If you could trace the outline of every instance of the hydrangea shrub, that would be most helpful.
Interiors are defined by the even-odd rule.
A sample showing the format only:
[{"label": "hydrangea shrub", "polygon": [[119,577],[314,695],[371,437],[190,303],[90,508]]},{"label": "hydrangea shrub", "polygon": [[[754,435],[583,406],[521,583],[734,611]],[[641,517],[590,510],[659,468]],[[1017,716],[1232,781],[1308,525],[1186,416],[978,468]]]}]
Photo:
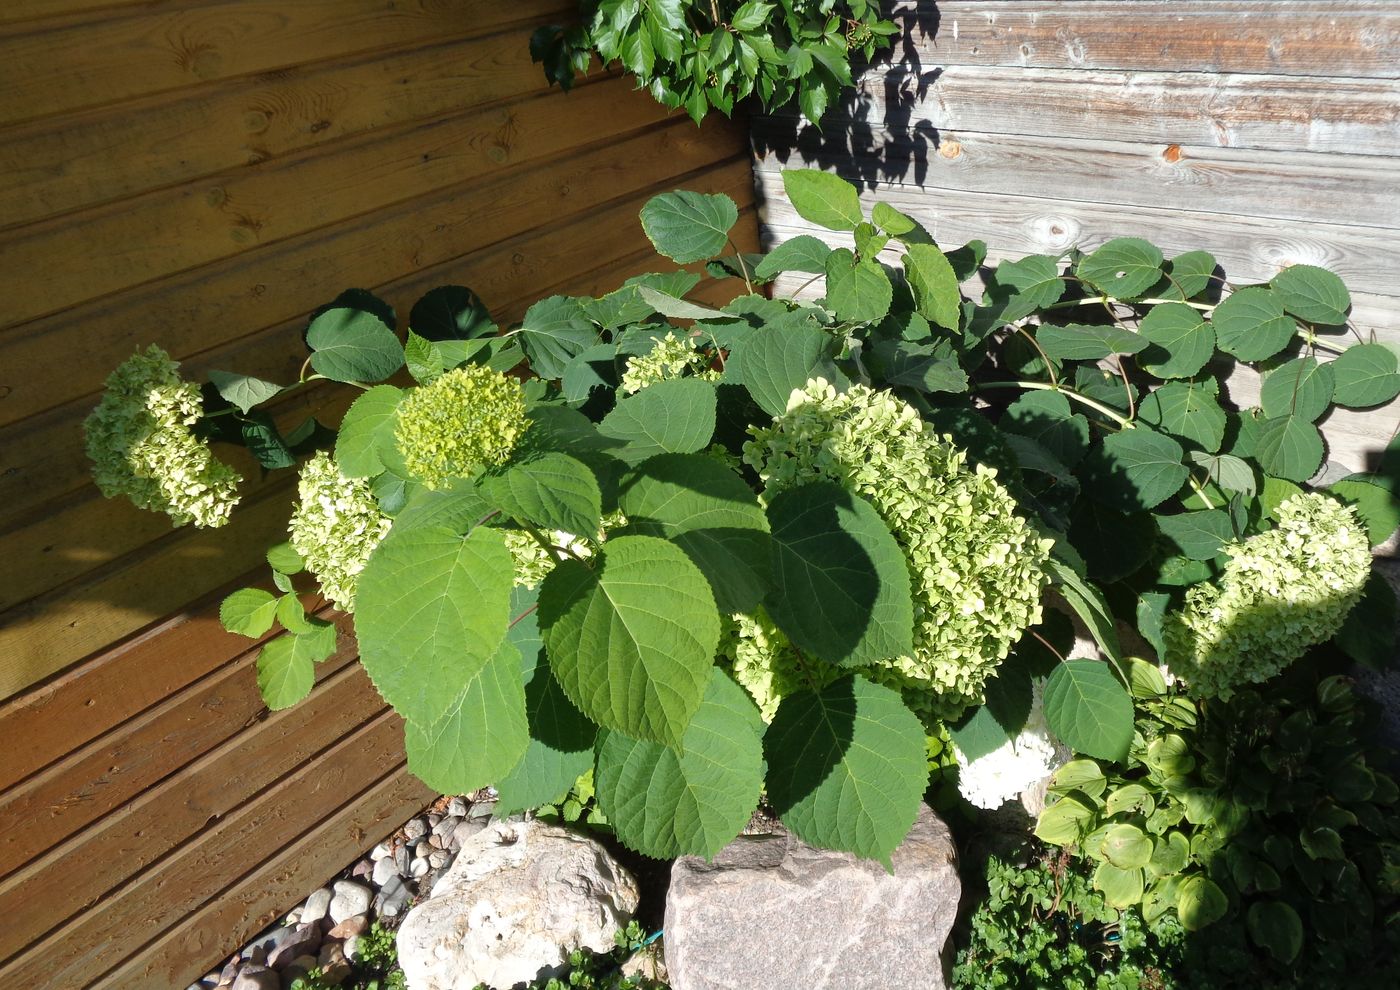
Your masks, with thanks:
[{"label": "hydrangea shrub", "polygon": [[[154,351],[121,369],[88,429],[102,490],[204,525],[226,518],[237,480],[210,455],[207,439],[239,441],[270,471],[305,462],[288,542],[269,551],[275,589],[239,590],[220,611],[228,629],[254,637],[285,628],[260,649],[257,678],[270,707],[293,705],[313,688],[315,664],[336,650],[335,626],[303,610],[297,593],[316,589],[353,616],[361,661],[379,692],[403,716],[410,769],[441,792],[497,786],[504,808],[552,804],[585,774],[596,780],[598,809],[625,843],[651,856],[712,855],[741,830],[762,797],[803,840],[888,862],[926,795],[930,752],[959,767],[965,794],[977,805],[1001,804],[1072,753],[1110,765],[1139,759],[1133,700],[1152,665],[1123,656],[1117,625],[1127,622],[1196,689],[1222,695],[1287,663],[1280,644],[1240,635],[1262,613],[1289,614],[1292,644],[1327,639],[1366,654],[1386,600],[1365,588],[1366,541],[1384,538],[1393,505],[1384,475],[1357,475],[1320,494],[1301,493],[1323,459],[1315,423],[1334,403],[1364,409],[1400,392],[1396,356],[1378,343],[1340,344],[1349,298],[1335,275],[1298,265],[1264,286],[1228,286],[1203,251],[1169,258],[1141,239],[987,266],[981,243],[943,250],[915,221],[827,173],[794,170],[783,177],[797,211],[851,239],[852,249],[801,237],[760,258],[725,256],[738,210],[727,197],[678,192],[655,197],[642,211],[643,229],[664,257],[702,268],[640,275],[600,298],[547,297],[504,333],[470,289],[444,286],[413,307],[404,333],[391,307],[361,291],[348,292],[312,318],[302,377],[285,385],[217,371],[203,399]],[[313,421],[283,435],[273,415],[282,394],[329,380],[361,392],[334,432]],[[1229,408],[1213,370],[1235,362],[1264,372],[1260,406]],[[784,274],[825,278],[823,297],[806,303],[764,294],[763,285]],[[685,298],[704,276],[735,280],[736,298],[719,309]],[[1077,613],[1102,656],[1075,656],[1061,612]]]}]

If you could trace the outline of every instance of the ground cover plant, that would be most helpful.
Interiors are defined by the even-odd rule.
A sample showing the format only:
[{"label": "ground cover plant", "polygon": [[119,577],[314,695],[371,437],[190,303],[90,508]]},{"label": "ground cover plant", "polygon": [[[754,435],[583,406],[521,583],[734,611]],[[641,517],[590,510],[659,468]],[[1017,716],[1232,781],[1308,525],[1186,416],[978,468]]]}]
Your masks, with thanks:
[{"label": "ground cover plant", "polygon": [[547,80],[569,89],[577,73],[586,71],[594,56],[605,64],[619,64],[659,102],[670,108],[683,108],[698,124],[712,108],[729,116],[739,102],[752,95],[768,110],[796,101],[806,117],[817,122],[836,101],[842,88],[852,85],[851,52],[859,52],[868,60],[878,48],[888,47],[898,30],[893,22],[881,19],[878,3],[860,0],[581,0],[579,24],[565,27],[554,25],[540,28],[531,39],[531,57],[543,64]]},{"label": "ground cover plant", "polygon": [[[713,855],[747,824],[761,797],[801,839],[886,862],[914,821],[934,760],[978,806],[995,807],[1066,762],[1040,834],[1137,876],[1198,841],[1172,821],[1154,832],[1141,790],[1164,809],[1191,804],[1150,773],[1167,756],[1145,725],[1220,710],[1268,723],[1277,716],[1254,689],[1288,673],[1309,647],[1326,643],[1365,663],[1383,659],[1395,601],[1369,574],[1369,548],[1396,528],[1395,477],[1384,470],[1309,489],[1325,453],[1316,423],[1335,405],[1366,409],[1400,393],[1396,354],[1347,330],[1348,293],[1334,274],[1299,265],[1258,286],[1227,284],[1204,251],[1168,258],[1141,238],[988,266],[980,242],[944,250],[913,220],[882,203],[866,214],[854,187],[829,174],[797,169],[783,178],[797,211],[849,239],[847,248],[800,236],[765,255],[737,255],[728,235],[739,214],[728,197],[675,191],[649,201],[640,222],[659,253],[685,269],[640,276],[601,298],[548,297],[505,330],[468,288],[436,288],[412,308],[402,337],[393,310],[364,291],[350,290],[310,319],[301,379],[285,384],[216,371],[202,392],[154,348],[121,366],[87,428],[99,486],[188,524],[223,525],[237,500],[237,474],[212,454],[214,440],[244,444],[268,471],[300,466],[299,500],[285,541],[267,555],[279,593],[243,588],[223,602],[224,625],[251,638],[284,629],[260,648],[256,676],[270,708],[295,705],[335,646],[334,627],[302,606],[311,591],[353,614],[361,661],[380,693],[405,719],[410,769],[444,794],[496,786],[499,812],[588,801],[624,844],[649,856]],[[278,395],[329,379],[360,393],[336,428],[310,421],[284,434],[266,409]],[[1208,922],[1219,881],[1183,871],[1162,912],[1189,928]],[[1259,948],[1292,947],[1285,911],[1248,906]],[[770,298],[762,287],[789,274],[826,281],[819,301]],[[1221,380],[1239,369],[1263,372],[1259,403],[1235,409]],[[738,297],[718,309],[685,298],[703,276],[735,280]],[[1354,772],[1373,788],[1340,810],[1387,805],[1387,778],[1369,761]],[[1073,656],[1067,619],[1047,603],[1079,614],[1102,655]],[[1114,905],[1135,882],[1098,863],[1090,881]],[[1166,667],[1125,655],[1118,624],[1133,626]],[[1329,733],[1334,687],[1303,738]],[[1348,862],[1373,862],[1380,837]]]}]

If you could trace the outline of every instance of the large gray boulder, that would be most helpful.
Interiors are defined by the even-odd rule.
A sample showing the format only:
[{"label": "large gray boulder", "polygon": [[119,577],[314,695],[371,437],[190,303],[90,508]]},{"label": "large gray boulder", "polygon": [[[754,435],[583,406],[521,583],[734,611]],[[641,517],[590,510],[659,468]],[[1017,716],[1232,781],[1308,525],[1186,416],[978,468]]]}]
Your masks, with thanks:
[{"label": "large gray boulder", "polygon": [[894,875],[876,863],[846,853],[814,849],[787,833],[738,837],[710,862],[694,857],[681,858],[673,866],[665,916],[665,959],[673,990],[938,990],[945,986],[942,951],[956,915],[960,892],[955,850],[947,826],[929,809],[923,806],[911,833],[893,854]]},{"label": "large gray boulder", "polygon": [[503,988],[562,971],[571,947],[587,946],[603,952],[613,946],[613,934],[628,921],[638,902],[637,884],[603,847],[587,837],[542,822],[493,822],[467,840],[450,869],[435,886],[431,897],[408,913],[397,935],[398,956],[410,990],[472,990],[480,983]]}]

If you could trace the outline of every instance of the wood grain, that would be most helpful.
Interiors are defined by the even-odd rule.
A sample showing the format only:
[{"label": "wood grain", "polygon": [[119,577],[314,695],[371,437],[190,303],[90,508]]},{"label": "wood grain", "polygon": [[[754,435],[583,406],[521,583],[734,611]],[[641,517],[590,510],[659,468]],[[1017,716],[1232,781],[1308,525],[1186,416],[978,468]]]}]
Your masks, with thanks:
[{"label": "wood grain", "polygon": [[[14,982],[45,971],[55,986],[89,986],[112,966],[172,966],[169,951],[147,952],[142,945],[164,934],[156,944],[184,943],[200,950],[195,965],[207,968],[223,947],[238,949],[238,920],[228,928],[194,927],[187,919],[204,916],[229,901],[233,891],[244,893],[262,910],[287,888],[279,872],[255,865],[269,850],[284,849],[316,864],[312,873],[298,864],[293,873],[308,879],[298,899],[345,864],[319,868],[326,858],[354,849],[376,832],[389,833],[433,797],[420,782],[400,779],[403,756],[403,720],[386,712],[306,760],[288,775],[71,921],[0,970]],[[125,982],[109,976],[103,986],[186,986],[178,982],[166,983],[152,972]],[[386,805],[374,800],[375,782],[392,773],[399,799]],[[346,805],[346,795],[361,795],[370,786],[364,812]],[[400,809],[407,814],[386,819],[366,817],[369,811],[393,814]],[[364,830],[361,838],[341,823],[348,818]],[[341,821],[325,826],[327,816],[336,815]],[[261,880],[263,889],[248,883]]]},{"label": "wood grain", "polygon": [[217,959],[231,953],[346,864],[345,850],[368,847],[381,840],[437,796],[401,767],[324,815],[321,821],[299,836],[284,831],[276,836],[280,852],[250,870],[248,875],[216,896],[177,927],[143,948],[120,966],[102,976],[97,984],[106,987],[181,987],[198,978]]},{"label": "wood grain", "polygon": [[[981,0],[940,0],[936,35],[917,27],[920,19],[906,0],[894,19],[912,28],[913,48],[925,66],[954,65],[1089,69],[1164,70],[1181,72],[1252,73],[1330,77],[1393,78],[1400,55],[1400,12],[1392,3],[1358,0],[1343,2],[1230,2],[1226,0],[1136,0],[1108,3],[1079,0],[1031,0],[1027,2],[985,2]],[[928,4],[918,5],[927,20]]]},{"label": "wood grain", "polygon": [[529,59],[526,31],[464,41],[450,41],[410,51],[302,67],[136,101],[113,110],[100,109],[8,128],[0,148],[0,173],[6,176],[3,195],[9,210],[18,204],[26,216],[47,216],[255,164],[352,136],[546,91],[543,73]]},{"label": "wood grain", "polygon": [[0,107],[0,125],[36,118],[53,117],[91,107],[305,64],[413,45],[432,44],[451,37],[477,36],[519,25],[530,28],[557,18],[569,8],[563,0],[524,0],[509,4],[465,5],[432,0],[296,0],[224,0],[212,3],[185,3],[176,8],[109,12],[100,22],[89,16],[57,27],[0,30],[0,91],[8,95]]},{"label": "wood grain", "polygon": [[[40,948],[41,937],[137,875],[155,873],[166,896],[165,908],[143,903],[138,911],[125,901],[108,899],[95,918],[84,919],[86,929],[103,924],[130,927],[124,918],[139,917],[155,927],[178,902],[174,888],[183,885],[185,902],[193,891],[208,891],[213,878],[196,874],[171,882],[181,872],[164,859],[167,853],[195,839],[239,859],[247,849],[223,848],[216,837],[230,819],[243,816],[249,803],[275,807],[265,790],[289,775],[300,781],[321,779],[309,766],[323,750],[335,746],[386,709],[358,664],[353,662],[335,671],[295,707],[276,712],[226,740],[125,804],[58,844],[0,881],[0,911],[14,922],[0,930],[0,961],[30,949],[54,958],[55,952]],[[389,761],[372,772],[374,777],[403,759],[401,721],[381,746],[360,750],[361,762]],[[123,943],[109,930],[73,946],[82,954],[111,952]],[[283,785],[274,788],[275,799],[300,814],[300,803]],[[256,695],[254,673],[240,664],[239,675]]]},{"label": "wood grain", "polygon": [[[794,128],[794,118],[762,118],[754,122],[755,143],[764,150],[755,161],[758,171],[831,165],[856,182],[898,182],[936,189],[1032,196],[1073,202],[1156,207],[1178,207],[1198,213],[1214,213],[1372,227],[1400,228],[1400,156],[1339,155],[1019,135],[946,130],[936,136],[873,136],[849,154],[828,150],[813,127]],[[1288,195],[1260,195],[1263,189],[1287,189]],[[849,135],[827,132],[848,148]]]},{"label": "wood grain", "polygon": [[1129,141],[1160,145],[1209,146],[1393,156],[1400,124],[1400,79],[1330,79],[1238,74],[1226,75],[952,66],[938,74],[905,75],[872,70],[858,78],[856,92],[822,122],[824,128],[867,135],[877,129],[901,136],[944,130]]},{"label": "wood grain", "polygon": [[[255,648],[72,754],[0,796],[0,821],[25,824],[24,828],[7,828],[0,840],[0,877],[13,873],[42,852],[124,804],[134,796],[267,714],[254,677]],[[337,654],[317,668],[318,679],[324,679],[355,659],[356,650],[348,619],[339,621]]]}]

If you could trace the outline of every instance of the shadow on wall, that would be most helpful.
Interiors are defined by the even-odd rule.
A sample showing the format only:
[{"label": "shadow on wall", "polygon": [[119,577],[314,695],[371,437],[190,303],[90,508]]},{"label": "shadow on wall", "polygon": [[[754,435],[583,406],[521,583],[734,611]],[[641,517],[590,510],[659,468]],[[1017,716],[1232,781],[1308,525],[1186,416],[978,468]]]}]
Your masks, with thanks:
[{"label": "shadow on wall", "polygon": [[941,16],[935,3],[923,1],[893,12],[902,29],[893,48],[879,53],[868,66],[853,64],[856,88],[847,90],[841,103],[831,108],[819,126],[804,121],[793,108],[762,119],[754,129],[754,152],[760,157],[771,156],[786,165],[795,150],[807,161],[828,170],[837,170],[859,187],[874,188],[877,182],[905,181],[912,175],[913,182],[922,184],[926,176],[929,154],[938,152],[940,132],[926,120],[913,123],[913,108],[927,98],[942,69],[924,67],[915,39],[933,39],[937,33]]}]

